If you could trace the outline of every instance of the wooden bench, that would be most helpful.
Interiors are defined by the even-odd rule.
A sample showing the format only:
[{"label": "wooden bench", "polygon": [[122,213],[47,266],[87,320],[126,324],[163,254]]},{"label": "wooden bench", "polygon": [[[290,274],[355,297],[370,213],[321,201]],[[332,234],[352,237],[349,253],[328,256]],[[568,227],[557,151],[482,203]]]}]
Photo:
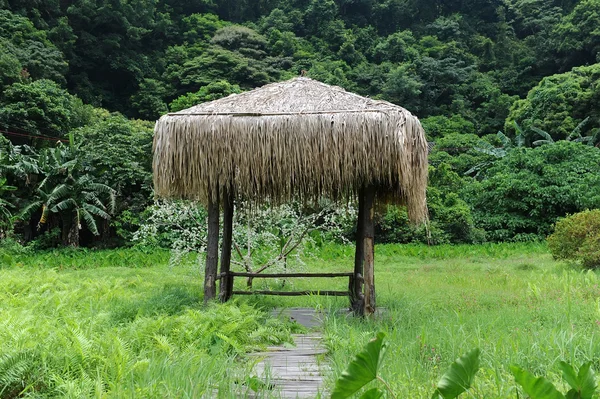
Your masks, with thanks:
[{"label": "wooden bench", "polygon": [[[343,273],[261,273],[233,272],[232,271],[221,273],[220,277],[222,285],[226,282],[227,289],[224,290],[222,300],[226,301],[233,295],[252,295],[256,294],[263,295],[286,296],[319,295],[328,296],[349,296],[351,299],[356,296],[354,292],[357,280],[362,283],[362,276],[353,272]],[[253,290],[233,290],[233,282],[235,277],[258,278],[332,278],[347,277],[349,280],[348,291],[317,290],[289,291]]]}]

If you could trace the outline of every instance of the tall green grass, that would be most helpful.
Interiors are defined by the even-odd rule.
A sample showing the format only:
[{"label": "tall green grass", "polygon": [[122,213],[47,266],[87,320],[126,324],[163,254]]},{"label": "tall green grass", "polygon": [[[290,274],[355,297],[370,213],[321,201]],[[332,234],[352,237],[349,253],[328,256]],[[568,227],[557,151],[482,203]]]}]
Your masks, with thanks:
[{"label": "tall green grass", "polygon": [[332,378],[338,376],[350,359],[378,331],[386,332],[390,346],[383,373],[399,397],[428,398],[431,394],[431,387],[454,359],[473,348],[480,348],[482,353],[482,368],[468,397],[485,398],[516,398],[515,384],[508,365],[516,364],[539,375],[546,375],[559,386],[564,385],[559,375],[558,361],[563,360],[578,365],[591,360],[595,369],[600,371],[600,279],[597,272],[577,270],[568,265],[553,261],[541,246],[518,245],[514,246],[485,248],[467,248],[463,257],[455,256],[450,248],[450,255],[444,257],[436,250],[425,249],[416,257],[381,255],[376,264],[376,277],[379,306],[386,308],[373,319],[364,321],[341,315],[334,309],[329,313],[325,326],[327,346],[330,350],[333,369]]},{"label": "tall green grass", "polygon": [[[249,352],[268,345],[291,341],[289,326],[242,302],[235,302],[222,306],[203,307],[198,274],[195,269],[158,266],[146,269],[108,266],[80,270],[53,268],[41,269],[35,261],[32,266],[17,266],[0,270],[0,397],[52,397],[79,398],[98,397],[184,398],[245,396],[250,390],[243,382],[250,372],[248,364],[239,361]],[[86,252],[70,253],[61,260],[66,263],[79,256],[88,257]]]},{"label": "tall green grass", "polygon": [[[139,268],[150,267],[169,264],[170,252],[162,249],[148,250],[141,248],[130,248],[106,250],[95,250],[83,248],[66,248],[33,252],[27,248],[12,250],[3,250],[0,246],[0,267],[14,267],[72,269],[87,269],[120,266],[118,267]],[[193,260],[193,256],[190,256],[185,263],[190,264]]]},{"label": "tall green grass", "polygon": [[[391,346],[382,372],[400,397],[427,398],[441,374],[457,356],[477,346],[482,350],[481,367],[469,397],[486,398],[516,397],[515,384],[508,368],[513,363],[535,373],[546,375],[560,387],[557,362],[563,360],[578,365],[589,359],[600,371],[600,279],[597,272],[580,270],[552,259],[544,244],[491,244],[476,246],[379,245],[376,249],[376,282],[378,307],[385,309],[373,319],[361,320],[346,315],[347,299],[318,297],[285,298],[277,297],[238,297],[229,305],[202,307],[202,277],[194,258],[177,267],[168,267],[168,252],[145,252],[134,249],[111,251],[63,251],[39,253],[11,253],[11,263],[0,269],[0,397],[65,397],[242,397],[251,393],[245,382],[252,371],[245,354],[265,345],[289,341],[293,326],[268,317],[267,309],[277,306],[312,306],[324,311],[324,339],[330,351],[328,358],[333,370],[326,378],[329,389],[350,360],[377,331],[385,331]],[[353,247],[326,244],[304,260],[306,271],[350,271],[353,267]],[[347,289],[348,279],[290,279],[286,281],[254,280],[255,288],[276,289]],[[238,289],[245,287],[245,279],[235,279]]]}]

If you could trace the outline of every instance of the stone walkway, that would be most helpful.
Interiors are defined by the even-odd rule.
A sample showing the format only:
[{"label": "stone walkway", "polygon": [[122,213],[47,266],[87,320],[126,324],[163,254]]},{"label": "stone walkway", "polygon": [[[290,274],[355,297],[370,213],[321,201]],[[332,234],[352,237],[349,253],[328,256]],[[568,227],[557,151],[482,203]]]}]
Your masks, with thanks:
[{"label": "stone walkway", "polygon": [[[261,359],[255,367],[254,371],[259,378],[272,385],[272,389],[269,394],[264,394],[258,397],[281,398],[308,398],[325,397],[322,390],[323,374],[328,368],[324,361],[323,356],[327,352],[322,343],[322,336],[318,333],[313,332],[306,334],[293,334],[295,346],[286,346],[270,347],[264,352],[251,354]],[[315,310],[307,308],[287,308],[275,310],[272,314],[276,317],[286,317],[310,329],[320,326],[322,322]]]}]

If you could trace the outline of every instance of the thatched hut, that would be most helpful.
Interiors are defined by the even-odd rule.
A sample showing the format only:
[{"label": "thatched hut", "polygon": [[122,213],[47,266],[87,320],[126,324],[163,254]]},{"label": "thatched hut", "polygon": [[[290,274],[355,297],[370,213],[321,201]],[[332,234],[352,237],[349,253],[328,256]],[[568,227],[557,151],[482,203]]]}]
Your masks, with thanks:
[{"label": "thatched hut", "polygon": [[328,197],[334,199],[359,198],[359,214],[354,286],[350,288],[353,307],[371,312],[374,306],[373,261],[373,204],[376,198],[382,201],[403,203],[407,206],[409,218],[414,222],[426,221],[427,145],[424,132],[417,118],[403,108],[388,102],[369,99],[305,77],[300,77],[213,101],[163,116],[156,124],[154,142],[154,182],[156,194],[161,197],[199,200],[209,209],[209,230],[205,284],[205,299],[216,296],[219,219],[219,203],[223,204],[224,228],[221,262],[221,298],[226,300],[231,294],[231,280],[228,276],[231,251],[231,222],[234,197],[255,201],[285,202],[293,198],[308,200]]}]

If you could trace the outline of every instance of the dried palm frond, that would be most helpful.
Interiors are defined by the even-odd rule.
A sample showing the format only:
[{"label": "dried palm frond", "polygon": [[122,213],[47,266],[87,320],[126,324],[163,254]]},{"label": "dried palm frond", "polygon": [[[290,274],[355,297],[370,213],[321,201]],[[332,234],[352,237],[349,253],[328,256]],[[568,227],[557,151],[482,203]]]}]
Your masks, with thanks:
[{"label": "dried palm frond", "polygon": [[269,200],[278,203],[297,197],[308,200],[328,197],[336,200],[355,196],[362,186],[374,185],[381,200],[406,204],[411,220],[418,222],[427,220],[426,198],[427,174],[427,142],[419,120],[405,109],[388,102],[372,100],[308,78],[300,77],[203,104],[164,116],[156,124],[154,142],[154,184],[157,195],[162,197],[192,199],[207,203],[209,197],[215,200],[226,186],[236,195],[254,202]]}]

